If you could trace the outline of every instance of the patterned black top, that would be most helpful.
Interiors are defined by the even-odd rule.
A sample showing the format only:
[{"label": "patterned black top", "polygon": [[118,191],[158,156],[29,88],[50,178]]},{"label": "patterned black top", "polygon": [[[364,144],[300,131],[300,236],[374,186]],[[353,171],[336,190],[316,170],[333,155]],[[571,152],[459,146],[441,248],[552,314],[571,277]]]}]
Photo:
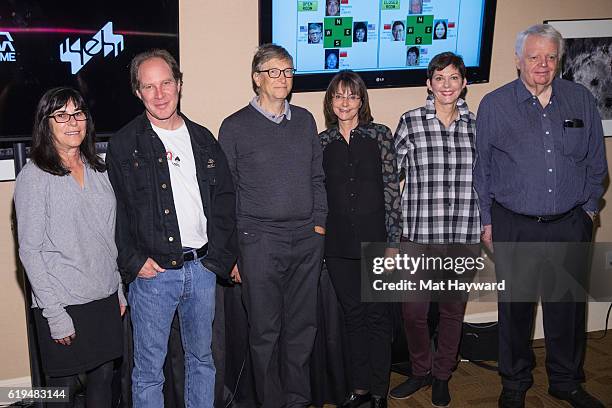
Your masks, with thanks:
[{"label": "patterned black top", "polygon": [[323,150],[323,165],[326,176],[326,184],[329,212],[327,221],[326,244],[326,256],[339,256],[353,258],[360,258],[360,242],[399,242],[401,227],[400,192],[393,137],[389,128],[379,124],[372,123],[359,126],[351,132],[350,143],[346,142],[338,128],[328,129],[319,134]]},{"label": "patterned black top", "polygon": [[471,112],[463,99],[458,99],[457,106],[459,113],[458,118],[453,121],[448,129],[437,119],[433,97],[429,96],[424,107],[411,110],[402,116],[395,134],[398,168],[406,173],[406,181],[402,196],[403,228],[402,235],[411,241],[421,243],[478,243],[481,232],[477,195],[473,186],[473,169],[476,156],[475,145],[475,115]]}]

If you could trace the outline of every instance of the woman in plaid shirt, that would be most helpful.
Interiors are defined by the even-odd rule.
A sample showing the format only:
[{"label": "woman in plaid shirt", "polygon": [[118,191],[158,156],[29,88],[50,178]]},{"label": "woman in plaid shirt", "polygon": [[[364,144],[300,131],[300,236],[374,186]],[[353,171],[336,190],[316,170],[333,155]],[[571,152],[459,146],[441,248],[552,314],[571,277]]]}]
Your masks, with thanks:
[{"label": "woman in plaid shirt", "polygon": [[[475,116],[468,108],[463,98],[466,92],[466,69],[462,58],[450,52],[445,52],[434,57],[429,64],[427,71],[427,81],[428,95],[425,106],[409,111],[402,116],[395,135],[398,169],[405,174],[405,185],[402,196],[402,241],[418,255],[429,252],[444,257],[460,254],[476,257],[479,251],[480,223],[476,194],[472,184],[472,171],[475,158]],[[427,297],[404,303],[402,308],[413,376],[390,392],[391,398],[404,399],[433,382],[432,393],[432,405],[445,407],[450,403],[448,381],[456,364],[457,355],[466,303],[464,299],[446,298],[439,301],[439,317],[437,350],[432,353],[430,335],[427,321],[430,302]]]}]

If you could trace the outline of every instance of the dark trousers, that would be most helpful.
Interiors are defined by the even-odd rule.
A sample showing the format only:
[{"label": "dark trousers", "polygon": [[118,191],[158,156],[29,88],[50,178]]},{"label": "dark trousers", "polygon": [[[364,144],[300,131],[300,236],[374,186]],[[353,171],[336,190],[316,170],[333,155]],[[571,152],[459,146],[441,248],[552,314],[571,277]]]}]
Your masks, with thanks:
[{"label": "dark trousers", "polygon": [[[86,406],[90,408],[107,408],[112,406],[112,398],[111,385],[113,378],[113,361],[109,361],[85,373],[86,385]],[[47,407],[60,408],[73,408],[79,406],[76,400],[76,393],[80,387],[80,381],[79,374],[75,375],[60,377],[48,377],[46,386],[51,387],[63,387],[68,388],[68,392],[69,402],[46,403]]]},{"label": "dark trousers", "polygon": [[[428,319],[430,304],[427,300],[407,302],[402,304],[402,312],[408,348],[411,362],[412,374],[416,376],[424,376],[430,373],[436,378],[442,380],[448,380],[457,364],[457,357],[466,305],[466,301],[455,295],[447,295],[443,292],[437,295],[439,316],[437,334],[437,348],[432,352],[431,340]],[[480,244],[441,244],[423,245],[411,243],[404,246],[404,251],[416,257],[425,252],[428,256],[451,257],[468,256],[474,258],[478,256],[480,249]],[[473,274],[468,272],[459,277],[463,281],[471,281]],[[428,277],[417,272],[416,276],[422,276],[422,280]],[[427,293],[419,295],[427,298]]]},{"label": "dark trousers", "polygon": [[412,374],[416,376],[424,376],[431,372],[434,377],[444,381],[449,379],[457,363],[457,356],[466,304],[465,302],[442,302],[438,303],[439,316],[437,346],[436,350],[432,353],[431,341],[428,320],[430,302],[407,302],[402,304],[402,312],[408,348],[411,362]]},{"label": "dark trousers", "polygon": [[[492,226],[495,249],[496,271],[498,278],[523,272],[516,265],[524,262],[516,252],[510,253],[510,247],[503,243],[514,242],[591,242],[593,224],[588,216],[581,208],[577,208],[558,221],[542,223],[506,209],[495,202],[492,209]],[[550,388],[561,391],[571,391],[584,381],[583,363],[585,347],[585,302],[549,302],[543,301],[542,305],[546,351],[546,366]],[[498,306],[499,330],[499,370],[504,387],[516,390],[527,390],[533,383],[532,370],[536,364],[531,345],[531,340],[536,304],[532,302],[500,302]],[[584,256],[566,261],[587,268],[588,262],[585,251]],[[532,261],[532,266],[537,267],[531,273],[539,273],[551,265],[546,263],[534,265]]]},{"label": "dark trousers", "polygon": [[390,311],[390,305],[386,303],[361,303],[361,259],[330,257],[325,260],[337,297],[343,310],[350,368],[351,386],[353,390],[368,390],[375,395],[386,396],[388,391],[391,359],[391,341],[392,325]]},{"label": "dark trousers", "polygon": [[276,229],[269,227],[239,225],[239,242],[240,250],[239,267],[243,283],[243,298],[248,317],[250,349],[258,400],[262,407],[305,406],[311,401],[309,361],[316,333],[317,289],[321,267],[324,237],[314,232],[314,225],[293,229]]}]

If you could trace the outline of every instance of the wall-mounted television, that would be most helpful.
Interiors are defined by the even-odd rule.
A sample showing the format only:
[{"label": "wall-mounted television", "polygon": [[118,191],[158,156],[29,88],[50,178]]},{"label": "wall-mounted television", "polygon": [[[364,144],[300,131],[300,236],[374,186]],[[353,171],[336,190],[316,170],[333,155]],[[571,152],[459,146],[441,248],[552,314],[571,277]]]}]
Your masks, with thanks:
[{"label": "wall-mounted television", "polygon": [[432,57],[441,52],[451,51],[463,56],[467,69],[468,83],[488,82],[491,58],[496,0],[260,0],[260,43],[275,43],[286,48],[293,57],[296,70],[293,89],[298,92],[324,90],[335,73],[342,69],[352,69],[360,74],[369,88],[413,86],[423,86],[426,79],[426,68]]},{"label": "wall-mounted television", "polygon": [[151,48],[166,48],[178,59],[179,55],[178,22],[178,0],[110,0],[86,2],[71,0],[3,0],[0,4],[0,141],[30,137],[34,112],[38,101],[44,92],[51,87],[66,85],[75,87],[83,93],[91,110],[98,134],[104,136],[114,132],[143,110],[142,104],[131,92],[129,74],[129,63],[135,54]]}]

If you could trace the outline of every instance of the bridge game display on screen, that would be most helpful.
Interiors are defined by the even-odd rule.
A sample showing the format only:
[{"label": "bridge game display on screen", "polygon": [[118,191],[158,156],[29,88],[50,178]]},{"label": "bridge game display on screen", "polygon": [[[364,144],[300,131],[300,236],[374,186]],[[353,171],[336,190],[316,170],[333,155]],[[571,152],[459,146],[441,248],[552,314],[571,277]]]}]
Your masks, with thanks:
[{"label": "bridge game display on screen", "polygon": [[261,43],[271,41],[284,47],[293,55],[296,71],[296,81],[300,83],[300,76],[316,79],[317,74],[329,74],[342,69],[351,69],[361,73],[365,80],[369,73],[378,73],[379,86],[398,86],[384,82],[387,77],[392,78],[402,71],[415,71],[413,77],[423,79],[423,71],[433,56],[443,51],[452,51],[462,56],[467,67],[477,69],[479,74],[467,79],[474,83],[488,80],[495,1],[487,0],[282,0],[261,0],[262,10]]}]

